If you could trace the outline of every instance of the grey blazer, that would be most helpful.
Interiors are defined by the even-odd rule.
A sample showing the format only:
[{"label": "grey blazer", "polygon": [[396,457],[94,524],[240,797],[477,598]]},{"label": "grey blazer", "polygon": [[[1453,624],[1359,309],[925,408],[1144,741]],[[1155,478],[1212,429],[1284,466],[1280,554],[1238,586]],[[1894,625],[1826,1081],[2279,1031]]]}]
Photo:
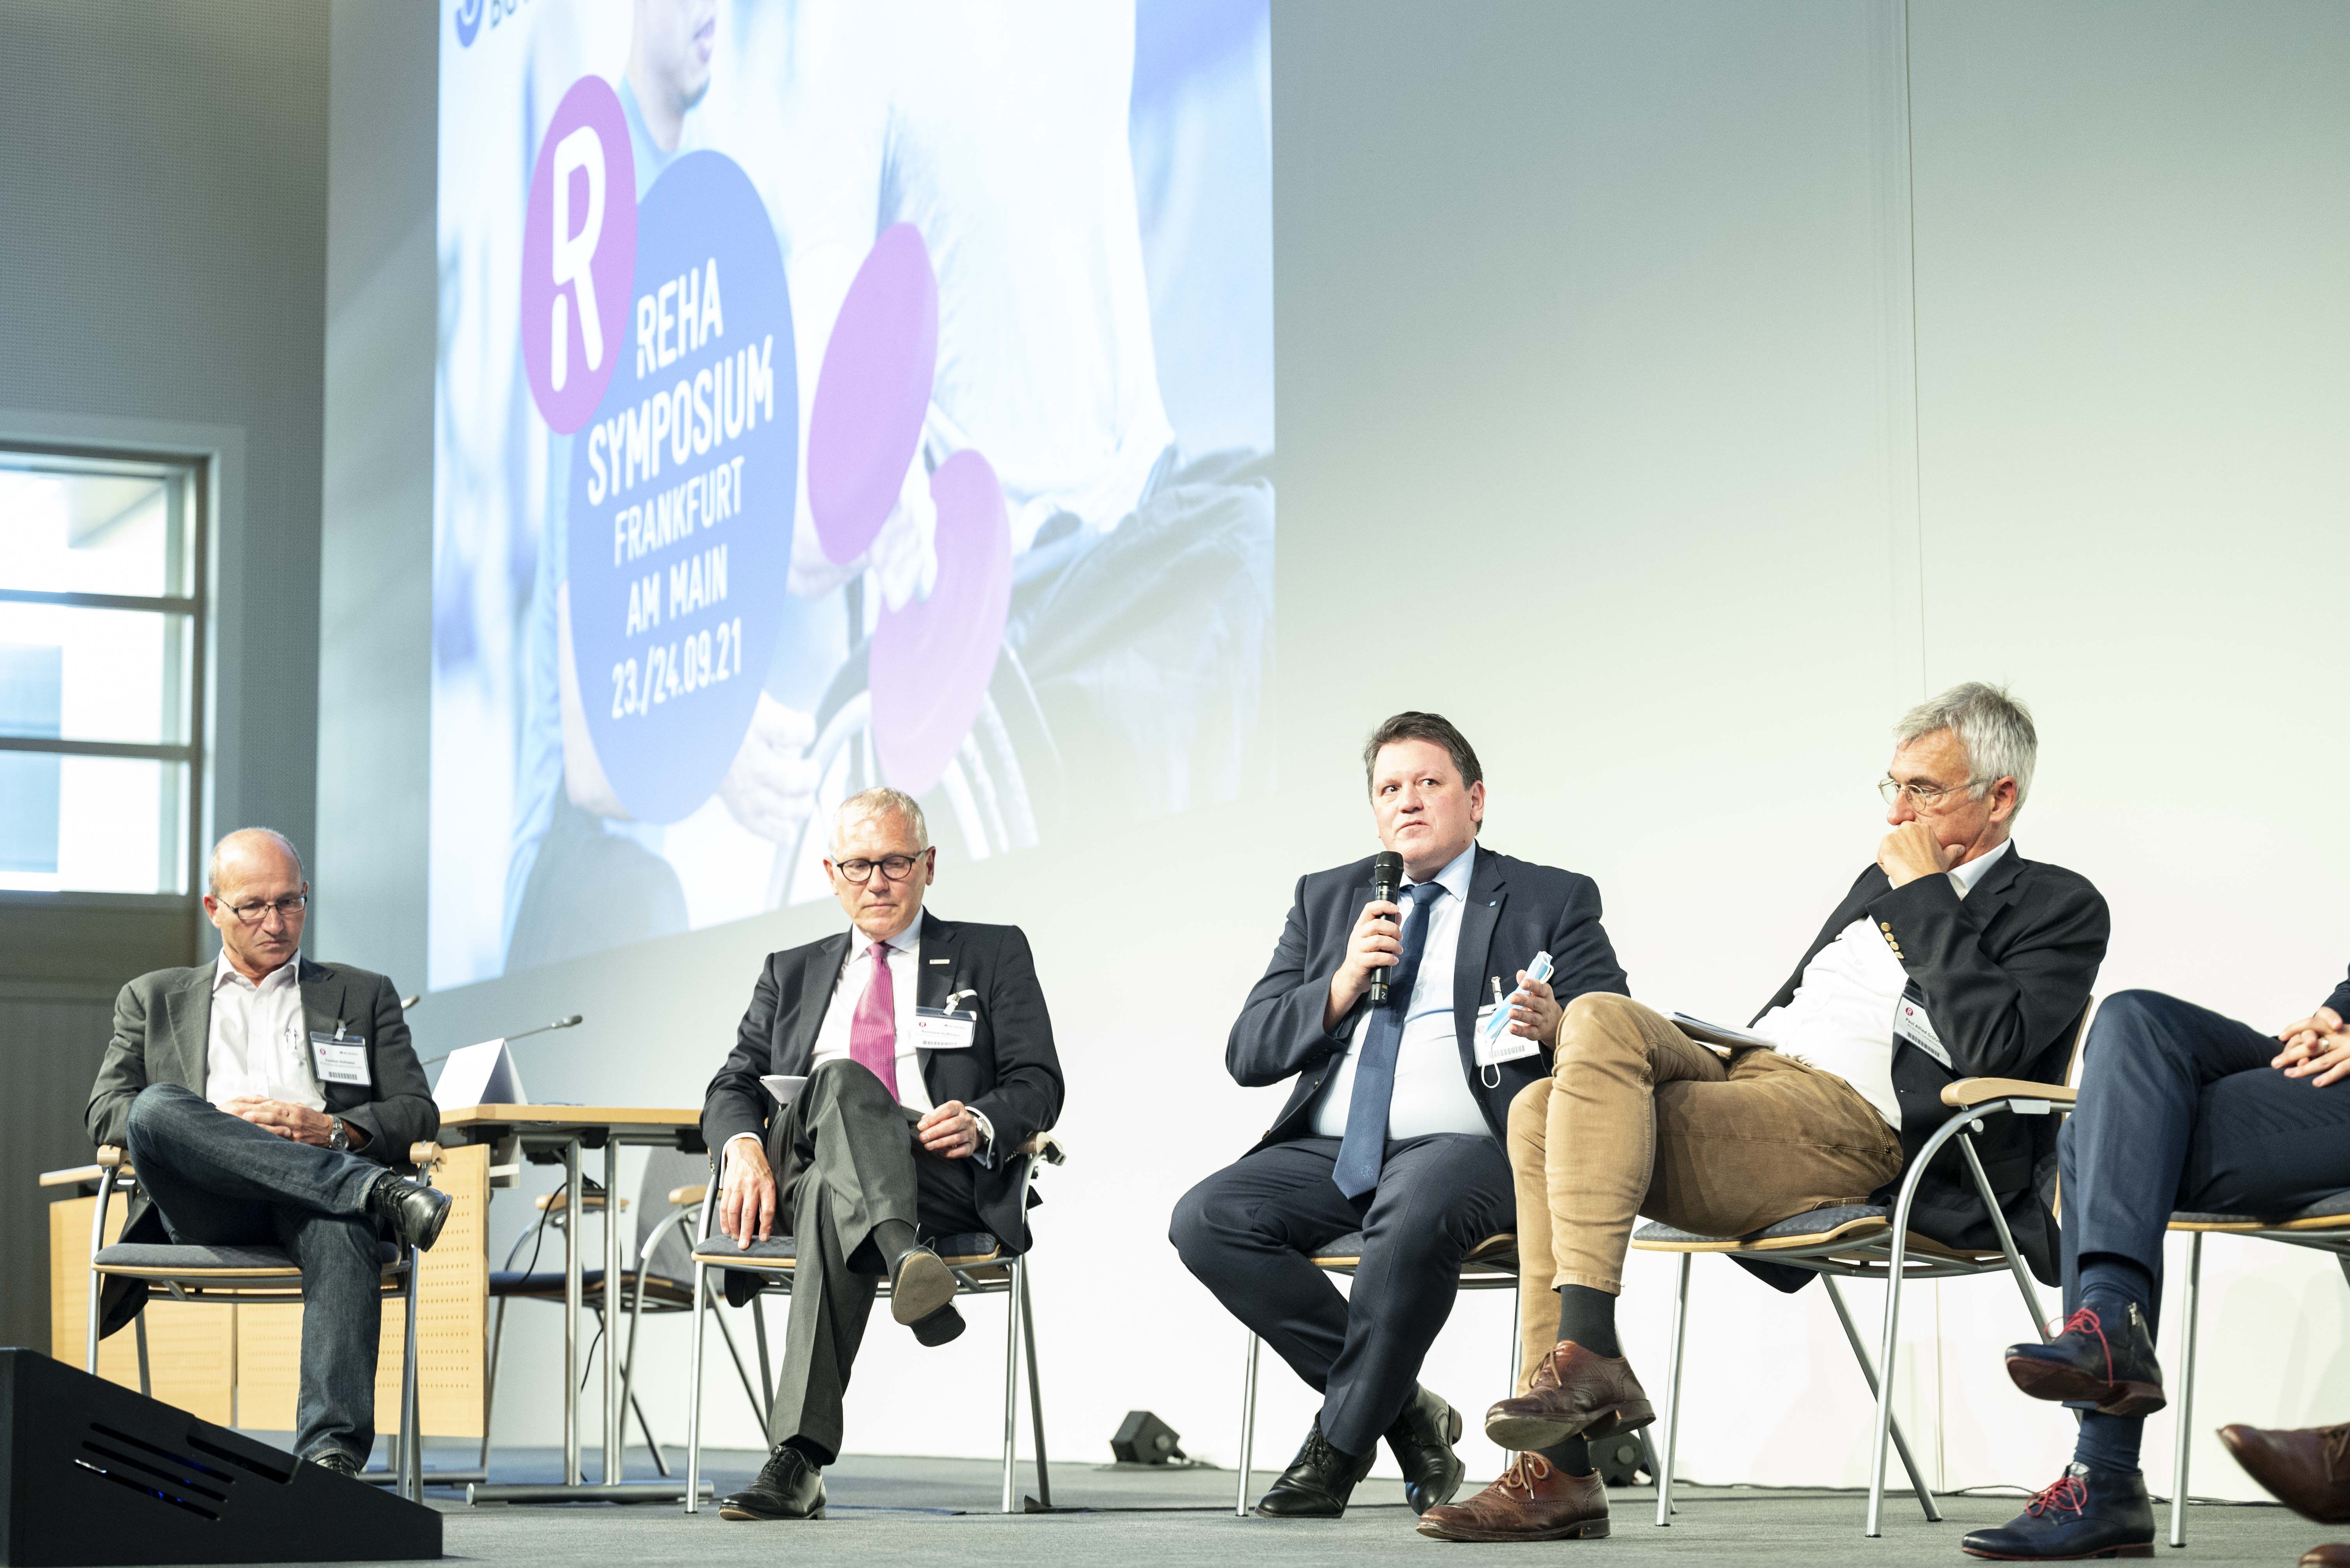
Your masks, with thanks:
[{"label": "grey blazer", "polygon": [[[355,967],[320,963],[304,957],[297,971],[307,1030],[332,1033],[339,1023],[366,1040],[370,1085],[319,1085],[328,1112],[366,1131],[367,1143],[358,1155],[390,1166],[405,1168],[411,1144],[435,1137],[440,1115],[411,1044],[395,987],[387,978]],[[156,971],[124,984],[114,1003],[113,1032],[86,1109],[86,1125],[95,1146],[122,1145],[131,1101],[150,1084],[174,1083],[202,1096],[205,1091],[214,964]],[[143,1282],[109,1279],[102,1304],[102,1332],[109,1334],[136,1314],[145,1297]],[[130,1202],[120,1241],[164,1242],[169,1237],[143,1192]]]}]

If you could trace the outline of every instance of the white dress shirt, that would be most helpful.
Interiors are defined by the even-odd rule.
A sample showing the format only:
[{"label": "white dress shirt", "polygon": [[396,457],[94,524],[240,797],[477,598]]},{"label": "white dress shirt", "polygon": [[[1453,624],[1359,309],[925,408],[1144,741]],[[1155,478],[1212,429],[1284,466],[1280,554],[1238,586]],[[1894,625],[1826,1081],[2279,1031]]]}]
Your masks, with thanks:
[{"label": "white dress shirt", "polygon": [[[1455,973],[1462,912],[1471,882],[1476,848],[1474,843],[1430,879],[1446,888],[1430,906],[1406,908],[1407,921],[1423,918],[1430,923],[1399,1046],[1388,1113],[1388,1137],[1400,1139],[1445,1133],[1491,1135],[1490,1128],[1464,1075],[1460,1055],[1454,1000]],[[1344,1137],[1360,1053],[1376,1010],[1366,1008],[1358,1016],[1343,1062],[1332,1075],[1316,1109],[1314,1130],[1322,1137]],[[1405,888],[1418,885],[1407,877]]]},{"label": "white dress shirt", "polygon": [[216,1106],[244,1096],[258,1096],[323,1111],[327,1106],[311,1068],[298,976],[299,953],[255,983],[237,971],[224,950],[216,962],[208,1033],[205,1096]]},{"label": "white dress shirt", "polygon": [[[1750,1032],[1773,1041],[1785,1054],[1841,1078],[1868,1101],[1888,1126],[1899,1129],[1902,1117],[1891,1078],[1897,1011],[1909,977],[1875,922],[1864,916],[1845,928],[1805,968],[1794,998],[1758,1020]],[[2011,846],[2011,841],[1947,874],[1961,899]]]},{"label": "white dress shirt", "polygon": [[[917,989],[920,973],[920,917],[885,942],[895,1021],[895,1071],[899,1104],[925,1114],[935,1108],[923,1078],[918,1055]],[[851,1059],[851,1033],[855,1014],[872,978],[872,940],[852,929],[850,953],[840,972],[816,1041],[810,1069],[830,1060]],[[979,1157],[988,1156],[993,1138],[993,1127],[982,1113],[972,1111],[980,1136]],[[759,1141],[753,1134],[738,1134],[730,1145],[746,1138]]]}]

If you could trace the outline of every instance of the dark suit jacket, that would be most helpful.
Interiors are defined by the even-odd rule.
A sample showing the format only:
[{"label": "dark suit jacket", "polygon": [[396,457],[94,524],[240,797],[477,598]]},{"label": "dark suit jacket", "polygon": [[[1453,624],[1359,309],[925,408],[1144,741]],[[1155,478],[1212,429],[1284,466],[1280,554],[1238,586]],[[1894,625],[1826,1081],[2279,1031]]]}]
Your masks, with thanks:
[{"label": "dark suit jacket", "polygon": [[[1562,1005],[1587,991],[1628,994],[1628,982],[1602,927],[1600,893],[1592,878],[1497,854],[1479,846],[1461,916],[1454,973],[1456,1030],[1462,1073],[1496,1139],[1505,1139],[1510,1103],[1522,1089],[1551,1070],[1551,1048],[1494,1068],[1499,1086],[1487,1086],[1476,1064],[1472,1040],[1477,1010],[1491,1001],[1490,976],[1500,976],[1506,995],[1518,971],[1544,950],[1553,955],[1552,988]],[[1301,877],[1272,962],[1247,999],[1227,1043],[1227,1069],[1243,1086],[1266,1085],[1295,1076],[1299,1082],[1258,1148],[1309,1134],[1314,1103],[1344,1056],[1367,998],[1328,1029],[1322,1024],[1331,980],[1339,967],[1363,906],[1372,898],[1372,857]]]},{"label": "dark suit jacket", "polygon": [[[318,1084],[328,1112],[366,1131],[360,1157],[405,1169],[411,1143],[432,1139],[439,1129],[439,1111],[412,1047],[395,985],[384,976],[349,966],[322,963],[302,957],[297,971],[307,1030],[332,1033],[339,1023],[365,1037],[371,1085]],[[112,1034],[86,1110],[86,1126],[96,1146],[122,1145],[131,1101],[150,1084],[167,1083],[206,1093],[210,1019],[216,965],[153,971],[123,985],[115,1002]],[[116,1278],[107,1282],[102,1298],[101,1332],[109,1334],[135,1315],[146,1297],[144,1283]],[[124,1242],[164,1242],[169,1236],[143,1192],[131,1198],[120,1240]]]},{"label": "dark suit jacket", "polygon": [[[1024,1163],[1014,1153],[1034,1134],[1052,1128],[1062,1107],[1064,1085],[1048,1014],[1025,936],[1015,927],[944,921],[926,910],[921,917],[917,1005],[938,1008],[955,992],[976,992],[957,1006],[978,1013],[973,1044],[967,1049],[917,1052],[922,1077],[934,1105],[958,1099],[987,1118],[994,1132],[993,1158],[973,1170],[978,1212],[1010,1251],[1024,1251],[1028,1239],[1021,1201]],[[760,1136],[781,1189],[787,1192],[794,1164],[783,1145],[780,1109],[759,1078],[764,1075],[805,1075],[810,1071],[816,1038],[851,949],[851,933],[847,932],[768,956],[738,1032],[737,1044],[707,1088],[702,1130],[714,1158],[735,1135]]]},{"label": "dark suit jacket", "polygon": [[[1792,1001],[1808,964],[1856,919],[1868,918],[1895,948],[1951,1063],[1949,1067],[1908,1041],[1898,1041],[1891,1066],[1906,1161],[1955,1113],[1939,1099],[1942,1087],[1963,1077],[1999,1076],[2062,1084],[2110,936],[2106,902],[2088,880],[2067,869],[2026,860],[2012,846],[1962,900],[1946,876],[1924,876],[1896,890],[1877,865],[1864,869],[1764,1012]],[[2022,1254],[2042,1282],[2056,1283],[2058,1233],[2045,1197],[2053,1188],[2058,1117],[1991,1117],[1974,1141]],[[1946,1146],[1922,1179],[1912,1213],[1912,1229],[1952,1247],[1997,1249],[1998,1238],[1958,1147]],[[1808,1280],[1799,1270],[1757,1271],[1789,1290]],[[1876,1197],[1890,1204],[1898,1182]]]}]

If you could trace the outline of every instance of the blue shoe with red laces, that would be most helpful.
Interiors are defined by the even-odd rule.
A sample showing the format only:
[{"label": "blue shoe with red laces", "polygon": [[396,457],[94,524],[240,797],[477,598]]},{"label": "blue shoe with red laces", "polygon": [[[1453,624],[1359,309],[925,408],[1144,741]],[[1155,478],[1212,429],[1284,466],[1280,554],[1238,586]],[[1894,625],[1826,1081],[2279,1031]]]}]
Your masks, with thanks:
[{"label": "blue shoe with red laces", "polygon": [[2140,1308],[2134,1301],[2108,1319],[2085,1304],[2071,1314],[2054,1341],[2010,1345],[2004,1365],[2016,1386],[2026,1395],[2044,1400],[2089,1405],[2104,1415],[2137,1417],[2163,1408],[2167,1402],[2152,1336]]},{"label": "blue shoe with red laces", "polygon": [[2094,1470],[2077,1461],[2068,1465],[2063,1476],[2028,1502],[2025,1511],[2002,1527],[1971,1532],[1962,1539],[1962,1551],[1976,1557],[2001,1561],[2047,1562],[2151,1556],[2155,1526],[2152,1508],[2141,1473]]}]

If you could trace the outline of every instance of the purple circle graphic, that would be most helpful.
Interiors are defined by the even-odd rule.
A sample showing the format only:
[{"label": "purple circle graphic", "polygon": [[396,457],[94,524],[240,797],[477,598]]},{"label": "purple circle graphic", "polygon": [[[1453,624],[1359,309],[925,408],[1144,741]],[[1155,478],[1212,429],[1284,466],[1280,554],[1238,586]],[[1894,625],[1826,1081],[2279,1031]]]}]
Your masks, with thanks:
[{"label": "purple circle graphic", "polygon": [[919,441],[936,369],[939,292],[926,247],[913,224],[899,222],[880,234],[852,282],[828,338],[811,406],[806,462],[808,501],[820,545],[832,562],[846,563],[868,550],[895,504]]},{"label": "purple circle graphic", "polygon": [[550,428],[560,434],[577,431],[594,416],[619,362],[630,347],[626,329],[636,257],[638,217],[632,150],[621,105],[613,88],[598,76],[577,80],[561,99],[542,141],[528,196],[523,243],[520,309],[523,358],[535,402]]},{"label": "purple circle graphic", "polygon": [[974,450],[952,454],[931,478],[937,511],[937,582],[930,599],[883,611],[872,635],[868,668],[873,736],[884,774],[893,785],[918,796],[935,786],[971,728],[992,680],[1008,613],[1012,570],[1008,516],[1001,486],[991,465]]}]

